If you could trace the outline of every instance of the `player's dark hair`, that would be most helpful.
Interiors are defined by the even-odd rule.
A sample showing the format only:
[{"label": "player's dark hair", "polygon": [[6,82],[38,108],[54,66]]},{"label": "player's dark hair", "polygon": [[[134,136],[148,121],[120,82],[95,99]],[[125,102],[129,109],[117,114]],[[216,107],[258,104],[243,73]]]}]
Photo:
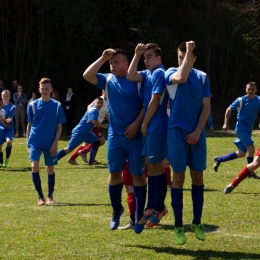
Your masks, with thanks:
[{"label": "player's dark hair", "polygon": [[113,55],[113,56],[119,54],[123,55],[126,59],[128,62],[128,57],[126,51],[122,49],[118,48],[114,49],[115,53]]},{"label": "player's dark hair", "polygon": [[157,56],[161,56],[162,58],[162,52],[160,48],[157,44],[153,43],[150,43],[146,44],[146,50],[152,49],[154,52],[156,56],[157,58]]},{"label": "player's dark hair", "polygon": [[[186,49],[186,42],[183,42],[179,44],[178,49],[179,50],[182,52],[185,52],[185,54],[187,50]],[[197,51],[195,46],[192,52],[193,53],[196,58],[197,56]]]}]

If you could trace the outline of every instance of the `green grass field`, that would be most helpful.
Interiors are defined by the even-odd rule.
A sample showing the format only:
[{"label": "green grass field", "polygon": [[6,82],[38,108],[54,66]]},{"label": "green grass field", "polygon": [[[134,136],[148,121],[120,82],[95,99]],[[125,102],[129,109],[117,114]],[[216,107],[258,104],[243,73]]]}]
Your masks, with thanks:
[{"label": "green grass field", "polygon": [[[186,176],[184,195],[184,220],[187,239],[187,243],[182,246],[177,245],[173,238],[173,215],[170,198],[170,188],[165,201],[169,211],[158,226],[151,229],[146,228],[139,236],[133,230],[119,231],[110,231],[109,226],[111,215],[111,208],[107,190],[107,181],[108,173],[105,155],[105,146],[100,149],[97,158],[103,164],[90,167],[78,157],[79,166],[72,166],[67,163],[67,156],[61,160],[56,168],[56,184],[54,196],[55,206],[37,206],[37,195],[32,183],[30,164],[26,151],[24,138],[14,139],[13,149],[8,168],[0,170],[0,214],[1,218],[0,237],[0,259],[164,259],[260,259],[260,215],[259,211],[260,201],[260,180],[247,179],[236,189],[230,194],[223,194],[223,189],[229,184],[246,162],[245,158],[221,164],[218,174],[213,171],[213,157],[234,151],[235,147],[232,142],[236,138],[233,134],[221,136],[216,130],[208,133],[208,168],[205,172],[205,196],[203,220],[206,230],[207,240],[203,242],[196,239],[194,233],[189,232],[189,225],[192,219],[192,209],[190,189],[190,178],[188,172]],[[42,161],[40,171],[44,193],[47,194],[47,175]],[[125,207],[125,212],[121,219],[121,224],[126,224],[129,219],[127,209],[125,192],[123,192],[122,202]],[[260,135],[257,131],[253,137],[257,147],[260,142]],[[60,140],[59,148],[65,147],[68,140]]]}]

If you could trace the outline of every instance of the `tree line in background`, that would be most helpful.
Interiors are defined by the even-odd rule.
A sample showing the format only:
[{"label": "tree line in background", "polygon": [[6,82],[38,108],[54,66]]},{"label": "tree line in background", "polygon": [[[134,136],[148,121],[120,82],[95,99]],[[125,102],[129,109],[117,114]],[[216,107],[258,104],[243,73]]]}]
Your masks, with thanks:
[{"label": "tree line in background", "polygon": [[[95,1],[87,0],[0,0],[0,49],[1,53],[0,66],[0,77],[4,78],[5,86],[10,87],[12,80],[17,79],[27,94],[38,88],[38,82],[43,77],[51,77],[54,88],[60,92],[60,96],[64,96],[68,87],[73,88],[84,111],[87,103],[91,102],[100,91],[95,89],[82,78],[82,74],[86,67],[99,57],[104,49],[120,47],[126,49],[131,60],[136,44],[140,42],[146,43],[151,42],[157,43],[163,51],[163,62],[166,68],[178,66],[176,50],[179,42],[195,39],[198,51],[198,57],[195,67],[209,74],[213,95],[213,107],[222,110],[236,97],[244,94],[245,86],[248,81],[254,81],[260,86],[259,64],[260,60],[259,22],[260,0],[219,1],[213,0],[184,0],[180,1],[170,0],[99,0]],[[110,69],[107,63],[101,68],[101,72],[106,72]],[[144,69],[144,65],[140,63],[140,69]]]}]

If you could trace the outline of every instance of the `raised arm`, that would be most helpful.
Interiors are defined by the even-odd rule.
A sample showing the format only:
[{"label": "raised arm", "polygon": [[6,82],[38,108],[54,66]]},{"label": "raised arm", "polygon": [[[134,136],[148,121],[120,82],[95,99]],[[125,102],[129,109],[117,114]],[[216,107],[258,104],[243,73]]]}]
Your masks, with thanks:
[{"label": "raised arm", "polygon": [[92,124],[97,127],[107,129],[108,127],[108,125],[106,124],[102,124],[97,120],[92,120]]},{"label": "raised arm", "polygon": [[106,49],[108,50],[104,50],[101,57],[99,58],[87,68],[83,74],[83,78],[87,81],[95,85],[98,83],[97,77],[96,74],[99,70],[102,65],[107,61],[110,60],[115,52],[113,49]]},{"label": "raised arm", "polygon": [[140,59],[140,58],[145,51],[147,46],[141,43],[140,43],[136,46],[135,50],[135,54],[129,66],[127,73],[127,79],[131,81],[138,82],[139,82],[143,81],[142,77],[138,71],[137,70],[138,63]]},{"label": "raised arm", "polygon": [[186,82],[190,72],[192,68],[193,62],[194,57],[192,52],[195,47],[195,42],[193,41],[188,41],[190,42],[186,42],[186,53],[182,52],[178,50],[178,53],[179,67],[178,71],[172,75],[172,79],[171,79],[173,83],[182,83]]}]

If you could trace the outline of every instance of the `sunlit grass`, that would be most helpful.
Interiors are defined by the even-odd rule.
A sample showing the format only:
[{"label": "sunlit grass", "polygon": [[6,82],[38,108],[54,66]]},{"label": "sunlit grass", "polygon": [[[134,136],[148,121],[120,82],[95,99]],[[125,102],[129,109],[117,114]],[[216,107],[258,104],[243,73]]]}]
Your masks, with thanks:
[{"label": "sunlit grass", "polygon": [[[232,142],[236,136],[230,135],[220,137],[214,136],[217,132],[211,131],[212,136],[208,136],[208,168],[205,172],[205,196],[203,222],[206,228],[207,241],[203,242],[196,239],[193,233],[189,232],[189,225],[192,219],[192,208],[190,190],[190,178],[188,172],[186,177],[184,195],[184,221],[187,239],[187,244],[178,247],[173,238],[173,215],[170,203],[170,193],[168,188],[166,202],[169,212],[157,227],[150,229],[146,228],[140,235],[135,234],[133,230],[119,231],[109,231],[109,223],[111,215],[111,208],[107,190],[107,181],[108,173],[105,155],[105,146],[100,148],[97,158],[103,164],[90,167],[78,157],[79,166],[73,166],[66,163],[67,156],[61,160],[56,168],[56,184],[54,196],[55,206],[37,206],[37,195],[32,183],[30,165],[25,147],[25,139],[21,138],[15,139],[8,169],[0,169],[0,214],[1,218],[0,239],[0,259],[260,259],[260,220],[259,206],[260,180],[245,179],[230,195],[223,194],[224,187],[229,184],[246,162],[245,158],[221,164],[218,174],[213,171],[213,157],[235,151],[235,147]],[[44,194],[47,194],[47,176],[42,160],[40,172],[42,180]],[[123,192],[122,202],[125,207],[125,212],[120,220],[124,225],[129,219],[126,202],[125,192]],[[59,148],[66,147],[67,139],[59,142]],[[259,144],[259,137],[258,132],[254,137],[255,143]]]}]

